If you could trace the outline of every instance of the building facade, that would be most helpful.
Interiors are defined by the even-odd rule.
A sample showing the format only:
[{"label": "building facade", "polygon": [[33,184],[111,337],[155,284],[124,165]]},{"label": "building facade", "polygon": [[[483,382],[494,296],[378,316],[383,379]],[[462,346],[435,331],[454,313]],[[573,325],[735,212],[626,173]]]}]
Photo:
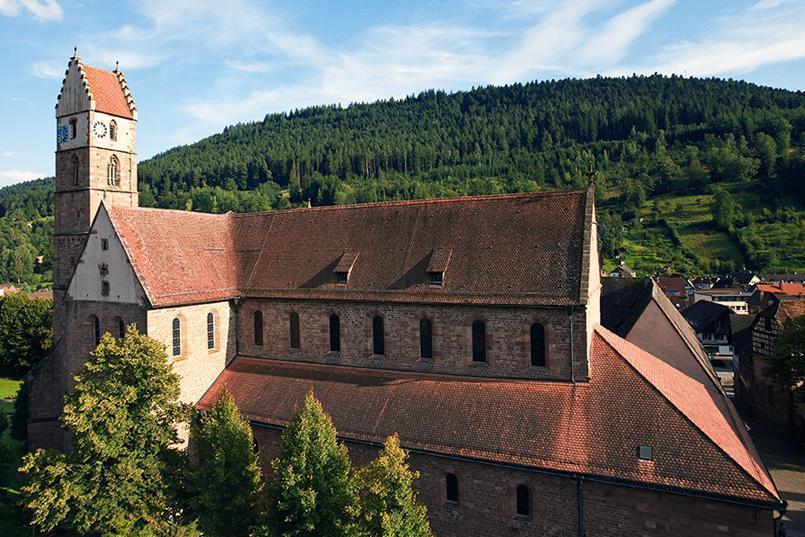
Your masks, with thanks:
[{"label": "building facade", "polygon": [[[437,535],[769,535],[775,533],[774,512],[784,508],[773,482],[716,382],[704,383],[687,372],[703,365],[681,363],[698,357],[676,345],[654,345],[652,353],[671,353],[663,360],[601,326],[601,288],[593,187],[570,191],[313,208],[240,215],[215,215],[137,207],[135,145],[136,110],[121,72],[93,69],[72,57],[57,110],[56,350],[34,385],[29,435],[32,446],[65,445],[57,420],[64,392],[103,333],[119,336],[131,322],[161,343],[181,380],[181,399],[206,410],[227,389],[253,426],[264,470],[279,450],[280,434],[311,389],[322,402],[357,464],[371,458],[388,435],[397,433],[421,476],[415,485]],[[654,325],[635,322],[636,331]]]}]

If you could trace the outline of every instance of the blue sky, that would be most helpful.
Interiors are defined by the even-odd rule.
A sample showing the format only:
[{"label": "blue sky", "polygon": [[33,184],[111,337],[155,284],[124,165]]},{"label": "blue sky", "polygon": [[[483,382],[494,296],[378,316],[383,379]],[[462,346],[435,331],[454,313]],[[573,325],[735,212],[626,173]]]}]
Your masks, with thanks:
[{"label": "blue sky", "polygon": [[0,0],[0,118],[0,185],[53,174],[55,141],[54,105],[73,45],[85,63],[111,69],[118,60],[129,81],[139,110],[138,147],[141,160],[179,144],[190,143],[239,121],[260,120],[266,113],[318,104],[355,102],[403,96],[430,88],[457,90],[480,85],[544,79],[655,72],[738,78],[776,87],[805,91],[805,0],[457,0],[402,2],[301,0],[274,3],[248,0],[142,0],[136,1]]}]

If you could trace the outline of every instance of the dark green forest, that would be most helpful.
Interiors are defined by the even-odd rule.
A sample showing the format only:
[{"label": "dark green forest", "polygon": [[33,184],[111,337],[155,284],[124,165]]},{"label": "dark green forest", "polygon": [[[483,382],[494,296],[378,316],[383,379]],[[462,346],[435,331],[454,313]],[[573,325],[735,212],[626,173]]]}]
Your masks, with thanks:
[{"label": "dark green forest", "polygon": [[[174,148],[139,164],[141,205],[214,212],[269,210],[310,203],[316,205],[574,188],[596,181],[603,252],[608,265],[622,261],[649,275],[678,270],[691,275],[739,269],[805,271],[805,234],[802,223],[805,194],[805,94],[728,80],[654,76],[535,82],[452,93],[430,90],[409,98],[348,106],[321,106],[266,116],[262,121],[236,125],[191,145]],[[0,190],[0,221],[20,216],[45,228],[52,203],[52,182],[42,181]],[[5,251],[4,235],[0,226],[0,250]]]}]

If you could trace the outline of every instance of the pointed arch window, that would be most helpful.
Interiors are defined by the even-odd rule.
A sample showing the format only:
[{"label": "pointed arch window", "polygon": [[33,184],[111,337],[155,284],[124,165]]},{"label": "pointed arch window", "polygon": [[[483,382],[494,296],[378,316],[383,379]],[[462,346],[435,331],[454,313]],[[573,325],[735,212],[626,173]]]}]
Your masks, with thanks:
[{"label": "pointed arch window", "polygon": [[99,319],[96,315],[92,317],[93,326],[94,346],[98,346],[100,342],[101,338],[101,334],[100,323]]},{"label": "pointed arch window", "polygon": [[374,355],[385,355],[384,326],[384,319],[380,316],[374,316],[372,324],[372,333],[373,331],[372,346]]},{"label": "pointed arch window", "polygon": [[341,349],[340,344],[340,319],[338,315],[332,314],[329,319],[330,350],[332,352],[340,352]]},{"label": "pointed arch window", "polygon": [[172,322],[172,354],[174,357],[181,356],[181,322],[179,318],[174,318]]},{"label": "pointed arch window", "polygon": [[120,184],[120,166],[119,161],[115,155],[112,155],[108,164],[107,174],[108,182],[109,186],[118,187]]},{"label": "pointed arch window", "polygon": [[292,312],[289,317],[290,341],[290,349],[300,349],[300,325],[299,316],[297,312]]},{"label": "pointed arch window", "polygon": [[486,336],[486,327],[484,322],[480,320],[475,320],[472,325],[472,360],[475,362],[487,362]]},{"label": "pointed arch window", "polygon": [[544,326],[539,323],[533,323],[530,328],[530,339],[531,365],[537,367],[546,367],[545,333]]},{"label": "pointed arch window", "polygon": [[80,169],[79,160],[77,156],[73,155],[71,160],[72,166],[72,182],[73,186],[78,186],[80,178]]},{"label": "pointed arch window", "polygon": [[261,311],[258,310],[253,313],[253,325],[254,345],[259,346],[263,346],[263,316]]},{"label": "pointed arch window", "polygon": [[429,359],[433,358],[433,345],[432,322],[430,319],[424,318],[420,320],[420,354],[421,358]]},{"label": "pointed arch window", "polygon": [[111,120],[109,129],[110,133],[110,138],[113,142],[117,140],[117,125],[115,120]]},{"label": "pointed arch window", "polygon": [[216,348],[215,333],[215,317],[213,313],[209,312],[207,316],[207,342],[208,350],[212,350]]},{"label": "pointed arch window", "polygon": [[122,340],[125,336],[126,325],[122,318],[118,317],[117,321],[118,333],[118,337]]}]

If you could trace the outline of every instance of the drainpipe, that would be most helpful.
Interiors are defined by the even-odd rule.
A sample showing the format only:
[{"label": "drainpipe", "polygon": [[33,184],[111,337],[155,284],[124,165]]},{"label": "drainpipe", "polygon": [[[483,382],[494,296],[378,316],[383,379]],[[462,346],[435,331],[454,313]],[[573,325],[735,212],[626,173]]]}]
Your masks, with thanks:
[{"label": "drainpipe", "polygon": [[572,306],[568,306],[567,310],[568,312],[569,333],[570,347],[570,365],[571,381],[574,385],[576,383],[575,376],[575,367],[574,348],[573,325],[573,310]]},{"label": "drainpipe", "polygon": [[578,509],[578,537],[585,537],[584,517],[583,486],[583,479],[579,478],[577,487]]}]

